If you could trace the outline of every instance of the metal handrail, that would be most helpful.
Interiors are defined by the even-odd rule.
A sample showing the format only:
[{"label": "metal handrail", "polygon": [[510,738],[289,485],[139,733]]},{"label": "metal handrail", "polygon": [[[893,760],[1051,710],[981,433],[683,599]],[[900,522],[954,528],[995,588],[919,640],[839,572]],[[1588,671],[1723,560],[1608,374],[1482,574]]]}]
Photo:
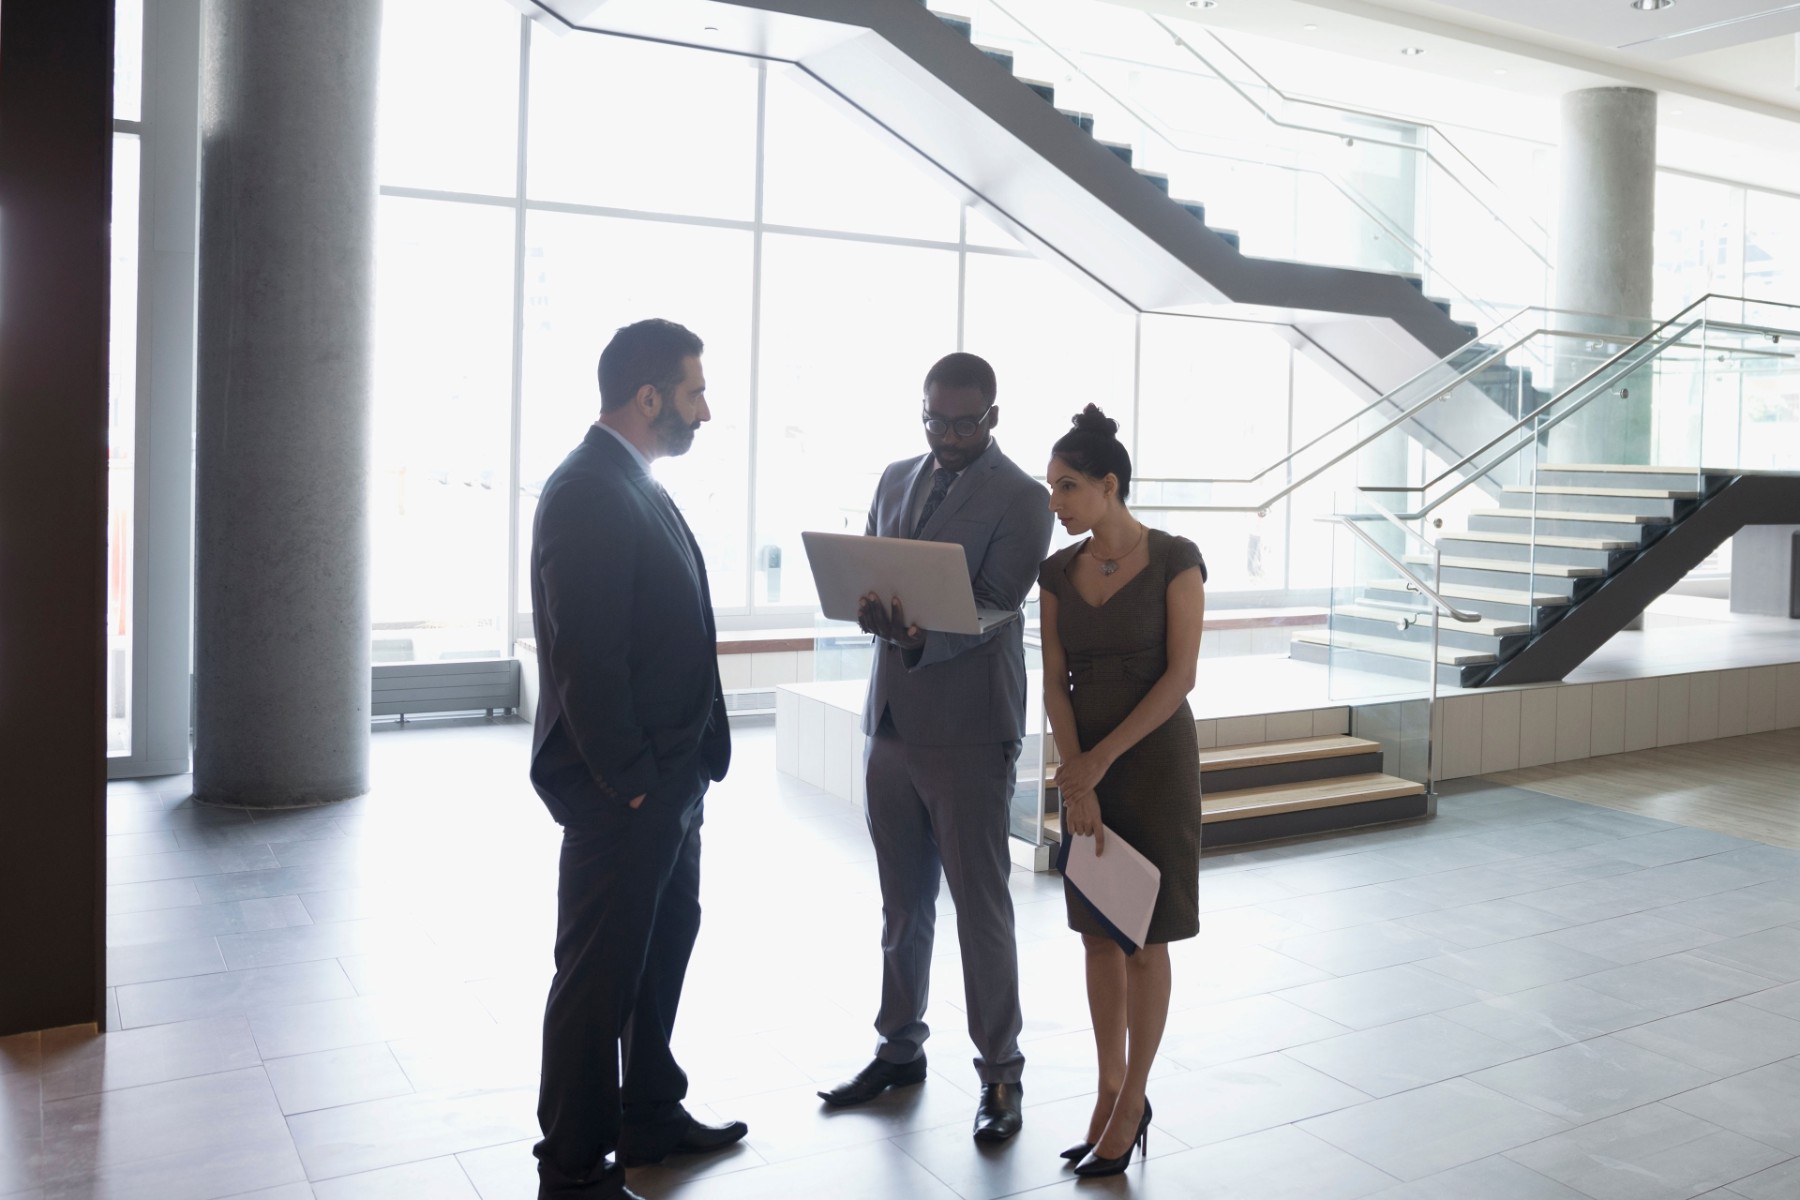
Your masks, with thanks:
[{"label": "metal handrail", "polygon": [[1435,555],[1439,552],[1437,544],[1399,521],[1394,514],[1376,505],[1379,514],[1334,514],[1318,517],[1320,521],[1341,524],[1377,553],[1380,557],[1401,574],[1408,587],[1431,600],[1438,610],[1455,620],[1464,623],[1478,622],[1482,618],[1479,612],[1458,609],[1431,587],[1408,566],[1361,527],[1359,521],[1373,518],[1377,515],[1384,516],[1397,528],[1423,545]]},{"label": "metal handrail", "polygon": [[[1475,460],[1527,426],[1532,427],[1527,439],[1531,441],[1590,404],[1619,373],[1612,368],[1702,306],[1714,301],[1778,307],[1800,312],[1800,304],[1707,293],[1585,374],[1581,378],[1484,444],[1427,482],[1417,486],[1367,487],[1360,490],[1400,493],[1425,493],[1454,474],[1463,475],[1457,484],[1416,511],[1396,514],[1401,520],[1419,520],[1487,474],[1527,443],[1519,440],[1498,457],[1475,471],[1465,471]],[[1688,321],[1676,336],[1664,338],[1654,351],[1626,369],[1632,372],[1677,344],[1692,331],[1703,326],[1722,325],[1743,332],[1789,332],[1740,322],[1710,322],[1704,316]],[[1558,405],[1603,374],[1609,377],[1544,423],[1535,423],[1541,414]]]},{"label": "metal handrail", "polygon": [[[1389,121],[1425,130],[1439,138],[1457,154],[1467,166],[1497,192],[1503,192],[1498,182],[1446,133],[1432,123],[1398,119],[1337,104],[1292,97],[1271,81],[1214,30],[1206,28],[1206,35],[1271,93],[1288,105],[1305,106],[1339,112],[1360,118]],[[1231,80],[1193,46],[1186,36],[1172,28],[1164,19],[1152,16],[1152,20],[1226,84],[1280,127],[1335,137],[1352,136],[1340,131],[1283,119],[1270,112]],[[1357,132],[1354,136],[1372,143],[1422,154],[1435,163],[1496,220],[1507,226],[1548,268],[1549,260],[1533,244],[1427,147],[1375,138]],[[1525,219],[1547,243],[1549,235],[1542,223],[1527,215]]]},{"label": "metal handrail", "polygon": [[[1378,429],[1365,436],[1307,474],[1290,482],[1261,503],[1252,505],[1148,504],[1149,508],[1166,511],[1251,512],[1263,514],[1271,507],[1363,448],[1405,423],[1422,410],[1440,400],[1490,364],[1495,356],[1490,356],[1479,365],[1464,372],[1411,405]],[[1587,336],[1540,327],[1517,339],[1499,352],[1503,355],[1540,336]],[[1254,482],[1260,475],[1249,480],[1141,479],[1138,483]],[[1392,403],[1390,393],[1375,403]],[[1301,451],[1297,451],[1282,462],[1289,461]]]}]

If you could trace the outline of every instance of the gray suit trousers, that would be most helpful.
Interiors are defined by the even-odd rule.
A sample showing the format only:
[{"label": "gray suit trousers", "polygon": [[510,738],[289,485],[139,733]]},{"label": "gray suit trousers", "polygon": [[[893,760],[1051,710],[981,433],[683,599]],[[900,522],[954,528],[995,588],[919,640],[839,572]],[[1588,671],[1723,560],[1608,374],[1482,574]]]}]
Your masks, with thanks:
[{"label": "gray suit trousers", "polygon": [[883,976],[876,1057],[902,1063],[918,1058],[930,1030],[925,1022],[940,873],[947,880],[956,909],[969,1035],[978,1053],[973,1062],[982,1083],[1019,1082],[1024,1062],[1017,1040],[1022,1027],[1013,908],[1009,890],[1008,809],[1020,747],[1019,741],[970,746],[918,746],[905,743],[885,716],[865,748],[867,818],[877,858],[883,905]]}]

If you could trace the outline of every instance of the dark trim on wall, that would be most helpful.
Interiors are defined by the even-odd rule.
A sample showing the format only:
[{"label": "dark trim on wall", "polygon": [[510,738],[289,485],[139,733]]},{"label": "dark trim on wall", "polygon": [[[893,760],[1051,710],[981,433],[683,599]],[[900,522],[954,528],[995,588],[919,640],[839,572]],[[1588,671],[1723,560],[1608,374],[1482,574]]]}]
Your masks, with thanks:
[{"label": "dark trim on wall", "polygon": [[105,582],[107,523],[108,354],[113,44],[113,0],[60,0],[0,6],[0,425],[0,771],[0,1006],[0,1034],[104,1020]]}]

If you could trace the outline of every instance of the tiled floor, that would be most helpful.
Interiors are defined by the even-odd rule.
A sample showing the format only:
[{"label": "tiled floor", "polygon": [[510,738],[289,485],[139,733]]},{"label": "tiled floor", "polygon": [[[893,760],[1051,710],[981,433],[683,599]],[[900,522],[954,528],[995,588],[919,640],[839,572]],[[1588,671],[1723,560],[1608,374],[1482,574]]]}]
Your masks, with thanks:
[{"label": "tiled floor", "polygon": [[[1152,1089],[1151,1160],[1084,1190],[1171,1200],[1202,1197],[1422,1200],[1646,1200],[1679,1196],[1769,1200],[1800,1196],[1800,853],[1473,780],[1453,787],[1435,821],[1207,857],[1203,869],[1204,936],[1175,947],[1175,1003]],[[112,788],[112,999],[119,1031],[101,1038],[69,1031],[0,1040],[0,1196],[55,1200],[257,1197],[261,1200],[510,1200],[532,1196],[536,1033],[549,959],[556,832],[522,778],[529,731],[523,724],[421,724],[376,734],[374,793],[326,810],[262,817],[191,808],[179,779]],[[649,1197],[982,1198],[1078,1190],[1054,1151],[1081,1134],[1093,1086],[1079,956],[1054,878],[1014,874],[1027,1019],[1026,1129],[1013,1145],[978,1150],[966,1134],[974,1093],[950,919],[940,940],[930,1082],[860,1110],[824,1112],[813,1093],[867,1058],[878,968],[876,887],[865,831],[844,804],[774,774],[772,729],[740,729],[734,774],[709,800],[705,922],[678,1035],[699,1114],[746,1118],[751,1137],[730,1154],[633,1174]]]}]

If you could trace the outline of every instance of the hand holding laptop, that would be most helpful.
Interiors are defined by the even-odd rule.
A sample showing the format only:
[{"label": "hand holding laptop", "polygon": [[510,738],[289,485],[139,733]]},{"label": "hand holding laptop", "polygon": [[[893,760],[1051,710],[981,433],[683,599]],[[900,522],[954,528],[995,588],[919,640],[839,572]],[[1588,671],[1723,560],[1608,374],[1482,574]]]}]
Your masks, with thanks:
[{"label": "hand holding laptop", "polygon": [[861,598],[858,609],[858,626],[864,631],[908,650],[924,645],[924,636],[919,627],[906,621],[901,601],[898,595],[892,598],[891,606],[884,605],[878,593],[870,592]]}]

